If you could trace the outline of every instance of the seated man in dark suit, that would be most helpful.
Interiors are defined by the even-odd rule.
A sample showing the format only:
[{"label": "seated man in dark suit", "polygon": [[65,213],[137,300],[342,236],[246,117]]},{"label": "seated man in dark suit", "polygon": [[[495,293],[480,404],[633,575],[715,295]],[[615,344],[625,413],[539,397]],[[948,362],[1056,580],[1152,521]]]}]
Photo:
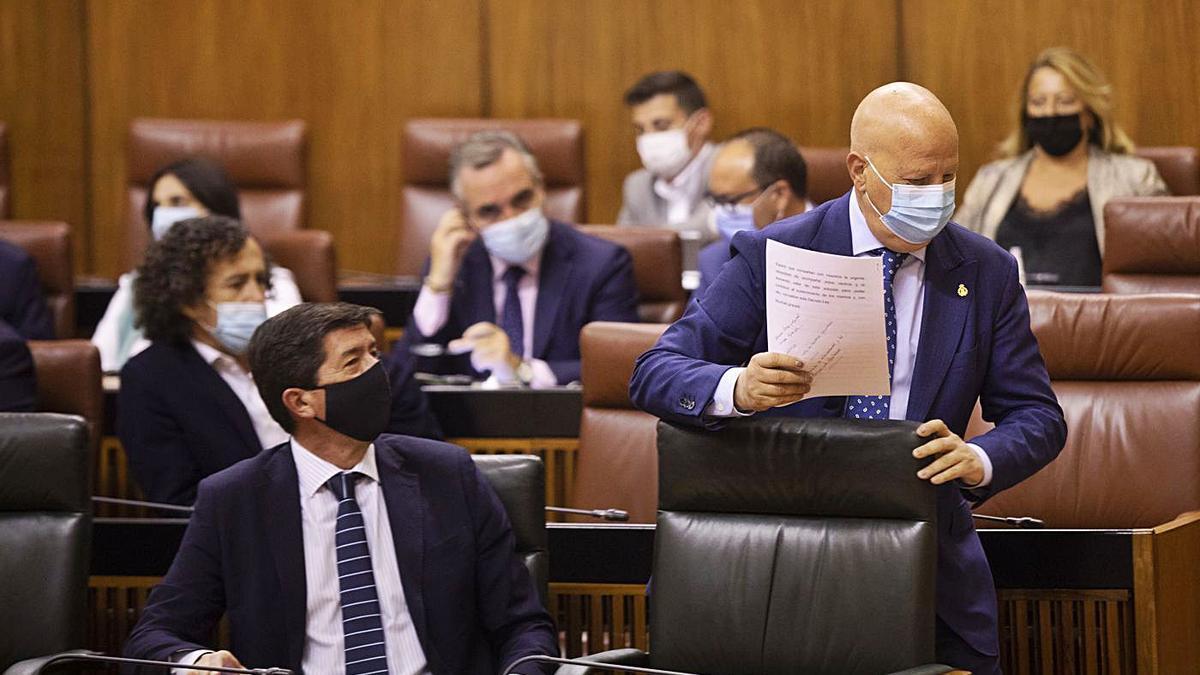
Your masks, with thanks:
[{"label": "seated man in dark suit", "polygon": [[733,235],[740,231],[761,229],[769,224],[804,212],[812,206],[807,199],[807,169],[803,158],[793,143],[779,132],[764,127],[755,127],[738,132],[720,147],[713,161],[708,178],[708,197],[712,204],[716,226],[721,238],[702,249],[697,257],[701,279],[695,295],[701,295],[731,256],[730,245]]},{"label": "seated man in dark suit", "polygon": [[451,186],[460,205],[443,216],[432,237],[427,274],[403,340],[392,357],[405,359],[414,342],[445,344],[453,355],[418,361],[421,371],[478,375],[486,372],[502,383],[521,383],[536,387],[570,383],[580,376],[579,331],[591,321],[637,322],[637,296],[630,255],[619,246],[579,232],[567,224],[548,220],[541,211],[546,196],[537,162],[517,136],[507,132],[479,132],[457,147],[451,157]]},{"label": "seated man in dark suit", "polygon": [[4,321],[0,319],[0,412],[30,412],[35,409],[36,399],[36,383],[34,363],[30,352],[22,336]]},{"label": "seated man in dark suit", "polygon": [[[266,318],[265,298],[270,289],[269,271],[261,249],[238,221],[220,215],[177,222],[161,240],[153,242],[133,284],[138,321],[152,345],[126,362],[122,370],[116,427],[134,475],[148,500],[191,505],[200,479],[285,441],[288,435],[272,418],[254,386],[244,352],[253,332]],[[405,399],[426,405],[414,381],[398,383],[396,389]],[[426,408],[416,414],[416,434],[436,426]]]},{"label": "seated man in dark suit", "polygon": [[46,303],[39,280],[36,263],[25,250],[9,242],[0,240],[0,320],[5,322],[25,339],[49,340],[55,338],[53,316]]},{"label": "seated man in dark suit", "polygon": [[[1034,474],[1058,455],[1065,442],[1066,426],[1030,325],[1029,311],[1013,257],[992,242],[951,222],[958,161],[958,131],[948,111],[930,91],[909,83],[890,83],[868,94],[853,117],[848,168],[855,187],[842,197],[761,230],[737,233],[732,240],[734,254],[708,289],[636,364],[630,387],[631,400],[639,407],[673,423],[713,428],[732,418],[750,415],[910,420],[920,422],[916,434],[927,439],[913,454],[932,461],[915,474],[938,487],[937,657],[940,662],[981,675],[999,673],[997,607],[990,567],[972,523],[970,507]],[[766,317],[767,241],[841,256],[881,256],[885,322],[883,334],[889,360],[890,396],[807,397],[814,375],[797,355],[768,352]],[[966,443],[962,438],[977,400],[995,429]]]},{"label": "seated man in dark suit", "polygon": [[[292,435],[284,442],[201,482],[194,512],[178,554],[162,584],[155,589],[125,648],[126,656],[217,666],[286,667],[298,673],[496,674],[522,656],[558,654],[555,629],[514,546],[514,537],[502,504],[463,448],[406,436],[382,435],[390,415],[388,383],[369,328],[372,310],[342,303],[300,305],[266,321],[255,334],[248,353],[254,380],[275,421]],[[232,651],[212,652],[206,648],[220,617],[228,613]]]}]

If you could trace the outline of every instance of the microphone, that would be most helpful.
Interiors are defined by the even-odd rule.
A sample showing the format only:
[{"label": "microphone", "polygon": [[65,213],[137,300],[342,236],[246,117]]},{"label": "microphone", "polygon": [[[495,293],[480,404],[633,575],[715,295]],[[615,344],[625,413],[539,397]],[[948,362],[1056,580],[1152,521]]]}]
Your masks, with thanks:
[{"label": "microphone", "polygon": [[546,506],[545,510],[549,512],[579,515],[601,519],[608,521],[625,522],[629,521],[629,515],[627,511],[612,508],[608,509],[596,509],[592,510],[550,506]]},{"label": "microphone", "polygon": [[99,503],[112,504],[144,507],[163,510],[191,513],[194,511],[194,507],[163,503],[97,496],[92,496],[91,501]]},{"label": "microphone", "polygon": [[212,672],[229,673],[244,675],[294,675],[292,670],[276,667],[251,669],[219,666],[186,665],[175,662],[107,656],[99,652],[80,651],[66,652],[56,655],[44,662],[36,672],[42,672],[52,665],[75,662],[105,663],[147,666],[169,670],[177,668]]},{"label": "microphone", "polygon": [[1005,524],[1020,529],[1044,529],[1045,525],[1044,521],[1031,517],[1003,517],[978,514],[972,513],[972,517],[977,519]]},{"label": "microphone", "polygon": [[674,671],[591,661],[583,659],[570,659],[540,655],[529,655],[516,660],[503,671],[502,675],[521,675],[515,670],[518,666],[529,663],[547,663],[565,665],[573,665],[603,671],[613,671],[635,673],[642,673],[650,675],[694,675],[696,674],[679,671]]}]

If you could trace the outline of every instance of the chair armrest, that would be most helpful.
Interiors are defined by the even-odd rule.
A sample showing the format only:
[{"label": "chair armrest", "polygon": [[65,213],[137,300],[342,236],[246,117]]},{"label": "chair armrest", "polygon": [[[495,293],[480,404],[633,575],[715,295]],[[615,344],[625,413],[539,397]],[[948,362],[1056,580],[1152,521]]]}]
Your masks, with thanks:
[{"label": "chair armrest", "polygon": [[[649,657],[647,653],[637,649],[627,648],[606,651],[581,657],[577,660],[601,664],[610,664],[643,667],[649,667]],[[575,665],[565,665],[560,667],[555,671],[555,675],[590,675],[594,672],[601,671],[601,668],[593,669]]]},{"label": "chair armrest", "polygon": [[[18,662],[12,665],[4,671],[3,675],[40,675],[45,664],[53,659],[61,656],[70,654],[93,655],[98,655],[101,653],[96,651],[81,649],[76,649],[40,657],[36,657]],[[57,670],[57,666],[51,670]]]}]

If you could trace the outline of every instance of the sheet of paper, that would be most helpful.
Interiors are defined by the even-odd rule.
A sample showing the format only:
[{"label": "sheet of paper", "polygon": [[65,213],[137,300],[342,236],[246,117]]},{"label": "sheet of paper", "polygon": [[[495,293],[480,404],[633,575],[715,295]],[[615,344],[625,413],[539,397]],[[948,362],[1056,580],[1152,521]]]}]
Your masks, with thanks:
[{"label": "sheet of paper", "polygon": [[814,377],[812,388],[806,398],[829,396],[890,394],[883,304],[882,261],[880,257],[847,257],[806,250],[768,239],[766,247],[766,290],[768,351],[788,354],[801,360]]}]

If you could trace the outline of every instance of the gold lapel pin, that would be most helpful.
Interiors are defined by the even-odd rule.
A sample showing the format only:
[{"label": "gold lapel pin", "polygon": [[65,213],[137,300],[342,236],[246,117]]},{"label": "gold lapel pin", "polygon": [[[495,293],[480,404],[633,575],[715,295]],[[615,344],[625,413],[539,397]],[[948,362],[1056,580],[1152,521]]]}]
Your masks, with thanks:
[{"label": "gold lapel pin", "polygon": [[957,289],[957,293],[959,297],[966,297],[969,292],[967,288],[964,284],[959,284]]}]

